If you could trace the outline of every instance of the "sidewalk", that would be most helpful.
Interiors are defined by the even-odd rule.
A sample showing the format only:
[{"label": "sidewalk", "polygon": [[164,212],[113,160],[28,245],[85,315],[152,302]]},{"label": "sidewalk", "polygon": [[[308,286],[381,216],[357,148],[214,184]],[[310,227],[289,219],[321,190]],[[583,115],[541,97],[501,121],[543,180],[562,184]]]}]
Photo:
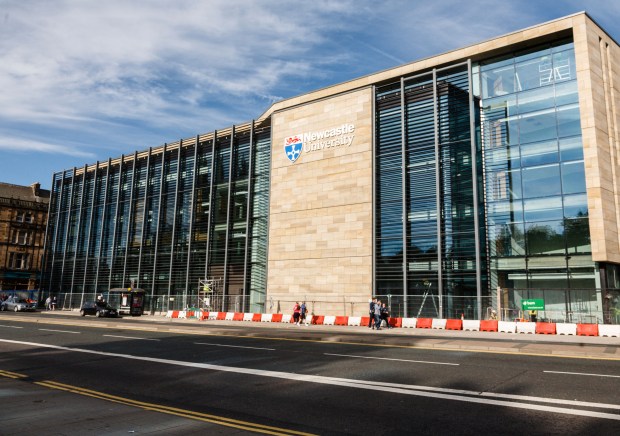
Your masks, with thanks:
[{"label": "sidewalk", "polygon": [[[323,325],[299,326],[289,323],[207,320],[167,318],[163,315],[145,315],[138,317],[125,317],[118,319],[97,319],[95,324],[90,317],[82,318],[77,311],[40,312],[39,322],[79,324],[110,328],[149,330],[197,335],[201,333],[231,335],[238,331],[240,336],[267,337],[280,337],[284,335],[292,339],[326,342],[361,343],[379,346],[391,346],[479,352],[486,352],[616,360],[620,361],[620,338],[613,337],[528,334],[408,328],[383,329],[377,332],[366,327]],[[249,333],[236,330],[231,331],[231,327],[252,331]],[[64,319],[54,315],[65,315]]]}]

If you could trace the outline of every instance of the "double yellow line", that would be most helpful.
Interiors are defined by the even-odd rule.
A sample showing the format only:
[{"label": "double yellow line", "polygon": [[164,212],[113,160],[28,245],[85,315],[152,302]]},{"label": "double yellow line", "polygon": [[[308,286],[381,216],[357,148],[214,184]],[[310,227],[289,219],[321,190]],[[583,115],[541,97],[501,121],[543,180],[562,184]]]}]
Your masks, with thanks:
[{"label": "double yellow line", "polygon": [[27,380],[37,385],[52,389],[63,391],[126,405],[141,408],[145,410],[157,412],[214,424],[253,432],[262,434],[275,435],[315,436],[313,434],[259,424],[208,414],[156,404],[133,400],[79,387],[47,380],[41,381],[37,381],[31,380],[28,376],[10,371],[0,370],[0,376],[8,378]]}]

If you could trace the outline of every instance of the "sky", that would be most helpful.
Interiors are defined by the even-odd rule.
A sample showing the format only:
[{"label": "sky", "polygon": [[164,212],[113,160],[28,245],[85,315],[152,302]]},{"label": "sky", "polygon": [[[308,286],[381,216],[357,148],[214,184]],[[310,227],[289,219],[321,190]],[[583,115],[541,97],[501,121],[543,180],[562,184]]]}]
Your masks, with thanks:
[{"label": "sky", "polygon": [[584,10],[615,39],[620,42],[620,2],[608,0],[453,0],[315,0],[311,1],[253,0],[0,0],[0,182],[22,185],[38,182],[49,190],[53,173],[139,151],[256,119],[271,106],[274,102],[465,46]]}]

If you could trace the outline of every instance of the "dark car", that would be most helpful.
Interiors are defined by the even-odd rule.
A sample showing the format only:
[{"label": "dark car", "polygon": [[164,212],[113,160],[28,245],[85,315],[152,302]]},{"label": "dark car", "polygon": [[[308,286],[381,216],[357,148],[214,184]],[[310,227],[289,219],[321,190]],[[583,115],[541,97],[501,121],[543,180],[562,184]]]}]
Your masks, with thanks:
[{"label": "dark car", "polygon": [[1,303],[0,309],[5,311],[9,310],[17,312],[20,311],[36,311],[36,304],[30,300],[13,296]]},{"label": "dark car", "polygon": [[94,315],[98,317],[118,317],[118,311],[106,303],[102,302],[87,302],[83,304],[80,310],[80,316],[90,315]]}]

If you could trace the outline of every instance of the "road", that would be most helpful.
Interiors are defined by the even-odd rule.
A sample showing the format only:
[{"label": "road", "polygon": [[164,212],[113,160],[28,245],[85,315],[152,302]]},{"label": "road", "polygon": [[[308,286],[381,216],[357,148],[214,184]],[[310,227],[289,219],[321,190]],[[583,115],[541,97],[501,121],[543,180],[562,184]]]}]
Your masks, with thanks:
[{"label": "road", "polygon": [[[244,322],[233,325],[201,325],[189,331],[169,327],[165,331],[148,322],[138,323],[123,319],[116,321],[74,317],[59,318],[52,324],[44,323],[45,314],[16,315],[3,312],[0,318],[0,394],[3,403],[0,434],[23,434],[25,426],[39,434],[319,434],[323,435],[366,434],[620,434],[620,360],[512,353],[503,351],[451,350],[416,346],[389,331],[373,332],[362,327],[348,331],[289,326],[268,330]],[[517,349],[529,341],[525,339],[513,340],[508,346]]]}]

